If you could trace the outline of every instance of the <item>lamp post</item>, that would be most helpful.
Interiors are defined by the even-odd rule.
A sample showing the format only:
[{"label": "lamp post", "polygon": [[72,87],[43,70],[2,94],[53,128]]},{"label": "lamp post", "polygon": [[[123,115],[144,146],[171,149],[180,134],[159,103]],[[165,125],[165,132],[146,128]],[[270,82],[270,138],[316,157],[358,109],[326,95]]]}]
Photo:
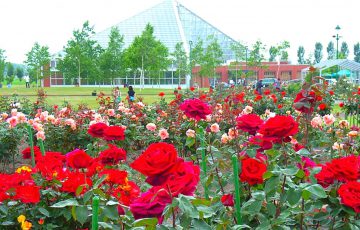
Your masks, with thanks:
[{"label": "lamp post", "polygon": [[189,58],[190,72],[190,85],[193,79],[192,78],[192,55],[191,57],[192,51],[192,45],[193,43],[190,39],[189,44]]},{"label": "lamp post", "polygon": [[340,37],[338,33],[340,32],[337,32],[341,29],[339,25],[337,25],[335,29],[337,31],[335,36],[334,34],[333,37],[334,38],[336,39],[336,59],[337,59],[339,58],[338,53],[338,42]]}]

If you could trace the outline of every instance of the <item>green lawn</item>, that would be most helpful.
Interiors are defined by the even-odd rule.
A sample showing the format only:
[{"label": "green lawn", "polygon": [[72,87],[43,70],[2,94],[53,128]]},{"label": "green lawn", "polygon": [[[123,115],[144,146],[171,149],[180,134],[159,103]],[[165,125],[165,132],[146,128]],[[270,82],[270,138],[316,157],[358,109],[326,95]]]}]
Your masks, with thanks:
[{"label": "green lawn", "polygon": [[[55,104],[60,105],[66,101],[74,105],[82,104],[86,104],[93,108],[99,107],[96,101],[97,96],[90,96],[95,89],[97,93],[103,92],[107,96],[111,96],[112,87],[96,87],[56,87],[44,88],[45,92],[47,96],[47,100],[48,104],[53,105]],[[150,104],[156,101],[159,101],[159,96],[157,95],[161,92],[165,92],[165,100],[168,101],[174,99],[173,89],[162,89],[158,88],[140,89],[134,88],[136,93],[136,97],[141,97],[146,104]],[[0,90],[0,96],[10,96],[16,93],[20,97],[28,97],[32,102],[36,100],[37,91],[36,87],[29,88],[25,88],[25,83],[23,84],[14,84],[10,89],[4,86]],[[127,95],[127,88],[120,88],[122,100],[125,100]]]}]

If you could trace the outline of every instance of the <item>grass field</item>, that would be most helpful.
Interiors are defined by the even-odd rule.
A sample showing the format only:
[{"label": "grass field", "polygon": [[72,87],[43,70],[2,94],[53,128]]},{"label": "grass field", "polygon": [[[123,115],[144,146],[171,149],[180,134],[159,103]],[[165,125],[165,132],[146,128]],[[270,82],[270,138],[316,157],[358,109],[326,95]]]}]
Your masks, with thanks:
[{"label": "grass field", "polygon": [[[64,102],[68,102],[73,105],[83,104],[87,104],[92,108],[97,108],[98,106],[96,100],[97,96],[92,96],[92,92],[95,91],[98,95],[101,91],[107,96],[111,96],[112,87],[75,87],[71,86],[69,87],[57,87],[43,88],[47,96],[46,102],[51,105],[60,105],[64,103]],[[0,96],[11,96],[16,94],[20,97],[26,97],[32,101],[36,100],[37,88],[33,86],[30,88],[25,88],[25,82],[17,82],[19,81],[13,83],[11,88],[7,88],[4,84],[2,89],[0,87]],[[134,88],[137,98],[143,98],[144,103],[149,104],[159,100],[161,98],[157,95],[161,92],[165,92],[165,100],[168,101],[174,99],[173,89],[161,89],[157,88],[145,89],[138,89]],[[122,96],[122,100],[125,101],[127,94],[127,88],[119,88]]]}]

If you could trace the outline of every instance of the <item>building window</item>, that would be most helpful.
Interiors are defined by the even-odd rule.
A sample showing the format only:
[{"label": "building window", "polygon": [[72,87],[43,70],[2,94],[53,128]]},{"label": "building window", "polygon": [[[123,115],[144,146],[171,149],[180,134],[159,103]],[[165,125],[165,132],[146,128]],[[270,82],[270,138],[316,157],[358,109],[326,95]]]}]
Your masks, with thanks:
[{"label": "building window", "polygon": [[282,71],[280,77],[280,79],[284,81],[289,80],[291,80],[291,71]]},{"label": "building window", "polygon": [[266,71],[264,74],[264,78],[275,78],[276,76],[275,72],[271,71]]}]

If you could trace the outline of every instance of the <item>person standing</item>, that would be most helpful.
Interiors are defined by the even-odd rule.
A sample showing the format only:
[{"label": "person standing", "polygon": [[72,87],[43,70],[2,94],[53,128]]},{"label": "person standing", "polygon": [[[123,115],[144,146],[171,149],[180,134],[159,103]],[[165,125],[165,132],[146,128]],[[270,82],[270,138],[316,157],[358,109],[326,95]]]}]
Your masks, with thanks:
[{"label": "person standing", "polygon": [[256,84],[256,91],[260,94],[262,94],[262,86],[263,88],[262,80],[259,80]]},{"label": "person standing", "polygon": [[26,83],[26,88],[30,88],[30,79],[28,75],[26,75],[25,74],[24,79]]},{"label": "person standing", "polygon": [[129,86],[128,90],[129,88],[128,92],[129,104],[133,102],[134,100],[135,102],[135,91],[134,91],[132,86]]},{"label": "person standing", "polygon": [[117,108],[118,105],[121,101],[121,93],[118,86],[116,86],[113,90],[114,106],[114,108]]},{"label": "person standing", "polygon": [[280,91],[281,87],[281,82],[279,77],[275,82],[274,85],[275,83],[275,87],[277,91]]}]

